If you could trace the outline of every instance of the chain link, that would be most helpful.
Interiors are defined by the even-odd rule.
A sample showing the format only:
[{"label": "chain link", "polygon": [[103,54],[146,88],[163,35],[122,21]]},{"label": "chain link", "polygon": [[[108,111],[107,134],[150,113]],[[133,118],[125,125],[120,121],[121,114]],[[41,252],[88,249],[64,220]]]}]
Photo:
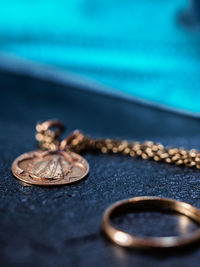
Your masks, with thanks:
[{"label": "chain link", "polygon": [[82,151],[100,151],[103,153],[112,153],[119,154],[128,155],[132,157],[139,157],[143,159],[150,159],[156,161],[160,161],[177,165],[183,165],[189,167],[195,167],[200,170],[200,152],[196,150],[187,150],[183,148],[173,148],[165,147],[159,143],[155,143],[151,141],[141,142],[129,142],[125,140],[99,139],[94,139],[88,136],[84,136],[81,132],[76,130],[70,136],[65,139],[60,143],[59,140],[59,135],[52,130],[41,127],[42,124],[36,126],[37,133],[36,134],[36,138],[39,142],[39,148],[46,150],[54,150],[59,148],[64,149],[69,149],[75,152],[79,153]]},{"label": "chain link", "polygon": [[181,148],[173,148],[165,147],[159,143],[155,143],[151,141],[142,142],[129,142],[125,140],[97,139],[93,139],[89,137],[84,137],[84,140],[79,144],[71,142],[70,146],[70,150],[71,149],[77,152],[80,152],[84,150],[95,150],[100,151],[103,153],[112,153],[119,154],[128,155],[132,157],[139,157],[143,159],[149,159],[156,161],[160,161],[177,165],[183,165],[189,167],[195,167],[200,169],[200,152],[196,150],[192,149],[193,150],[188,150]]}]

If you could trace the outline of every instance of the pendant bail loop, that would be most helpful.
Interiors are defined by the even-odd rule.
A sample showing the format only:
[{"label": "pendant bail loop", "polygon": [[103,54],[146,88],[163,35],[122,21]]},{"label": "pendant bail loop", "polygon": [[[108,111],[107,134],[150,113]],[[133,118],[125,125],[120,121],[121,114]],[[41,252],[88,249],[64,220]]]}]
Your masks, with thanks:
[{"label": "pendant bail loop", "polygon": [[35,136],[37,141],[38,141],[40,149],[47,150],[56,150],[59,146],[59,140],[62,133],[64,132],[65,128],[64,124],[63,124],[58,120],[48,120],[46,121],[41,123],[37,123],[36,128],[36,134]]},{"label": "pendant bail loop", "polygon": [[73,150],[77,150],[77,147],[79,147],[83,144],[84,138],[84,137],[83,133],[78,130],[74,130],[72,134],[67,137],[63,140],[62,141],[60,144],[60,149],[63,150],[67,149],[68,148]]}]

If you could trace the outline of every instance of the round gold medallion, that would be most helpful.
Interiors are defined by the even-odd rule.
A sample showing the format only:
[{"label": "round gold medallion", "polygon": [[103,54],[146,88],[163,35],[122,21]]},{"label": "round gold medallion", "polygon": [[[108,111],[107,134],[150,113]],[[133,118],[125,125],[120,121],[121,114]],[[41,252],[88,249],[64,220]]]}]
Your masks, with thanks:
[{"label": "round gold medallion", "polygon": [[89,165],[87,161],[82,157],[74,152],[58,150],[54,151],[43,151],[39,150],[23,154],[14,161],[12,165],[12,172],[14,176],[23,182],[30,184],[48,186],[53,185],[57,185],[70,184],[78,181],[84,178],[88,174],[89,170]]}]

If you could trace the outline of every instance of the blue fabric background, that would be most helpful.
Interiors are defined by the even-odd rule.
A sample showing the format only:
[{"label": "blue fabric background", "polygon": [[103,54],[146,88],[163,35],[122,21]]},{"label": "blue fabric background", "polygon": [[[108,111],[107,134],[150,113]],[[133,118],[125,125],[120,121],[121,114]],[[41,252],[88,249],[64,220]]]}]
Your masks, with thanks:
[{"label": "blue fabric background", "polygon": [[0,2],[0,50],[3,54],[8,53],[33,61],[48,64],[74,72],[82,76],[91,78],[112,88],[123,93],[177,108],[200,113],[199,101],[200,97],[199,83],[200,79],[200,63],[199,34],[198,30],[189,29],[180,24],[178,17],[181,11],[187,7],[188,1],[184,0],[128,0],[124,1],[120,0],[76,0],[39,1],[12,0]]},{"label": "blue fabric background", "polygon": [[[88,161],[90,165],[90,173],[87,178],[74,185],[49,188],[33,186],[25,186],[12,176],[10,167],[14,159],[22,153],[36,149],[36,142],[34,137],[36,121],[48,118],[58,118],[66,124],[67,128],[66,135],[77,128],[89,135],[102,138],[106,137],[133,140],[152,140],[168,146],[200,149],[200,126],[199,119],[161,110],[122,99],[82,90],[75,86],[33,78],[29,75],[21,75],[0,70],[1,95],[0,100],[0,199],[0,260],[1,266],[10,267],[102,267],[193,267],[199,266],[200,258],[200,246],[188,247],[184,250],[160,251],[154,252],[131,250],[126,250],[116,246],[102,235],[100,228],[102,212],[111,204],[118,200],[144,195],[166,197],[187,202],[200,209],[200,174],[198,169],[178,166],[115,154],[87,153],[83,155]],[[137,217],[120,218],[122,222],[115,225],[138,235],[144,234],[156,236],[161,235],[183,234],[192,231],[190,221],[184,217],[161,213],[156,215],[149,212]]]}]

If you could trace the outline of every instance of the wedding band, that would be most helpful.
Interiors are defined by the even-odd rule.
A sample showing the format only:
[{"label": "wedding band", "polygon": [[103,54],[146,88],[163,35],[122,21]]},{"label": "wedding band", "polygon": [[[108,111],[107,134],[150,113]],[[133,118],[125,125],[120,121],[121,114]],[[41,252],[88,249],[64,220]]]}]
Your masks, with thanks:
[{"label": "wedding band", "polygon": [[134,248],[148,249],[159,248],[176,248],[185,246],[200,240],[200,227],[199,229],[180,236],[156,237],[140,237],[132,235],[122,230],[115,227],[111,219],[116,215],[128,211],[140,210],[140,209],[144,211],[151,210],[161,211],[165,210],[170,211],[174,211],[178,213],[188,217],[193,221],[200,225],[200,210],[187,203],[165,198],[153,197],[146,196],[144,197],[140,197],[132,198],[125,200],[119,201],[115,203],[106,209],[103,215],[102,222],[102,228],[105,233],[112,241],[118,245],[123,247]]}]

